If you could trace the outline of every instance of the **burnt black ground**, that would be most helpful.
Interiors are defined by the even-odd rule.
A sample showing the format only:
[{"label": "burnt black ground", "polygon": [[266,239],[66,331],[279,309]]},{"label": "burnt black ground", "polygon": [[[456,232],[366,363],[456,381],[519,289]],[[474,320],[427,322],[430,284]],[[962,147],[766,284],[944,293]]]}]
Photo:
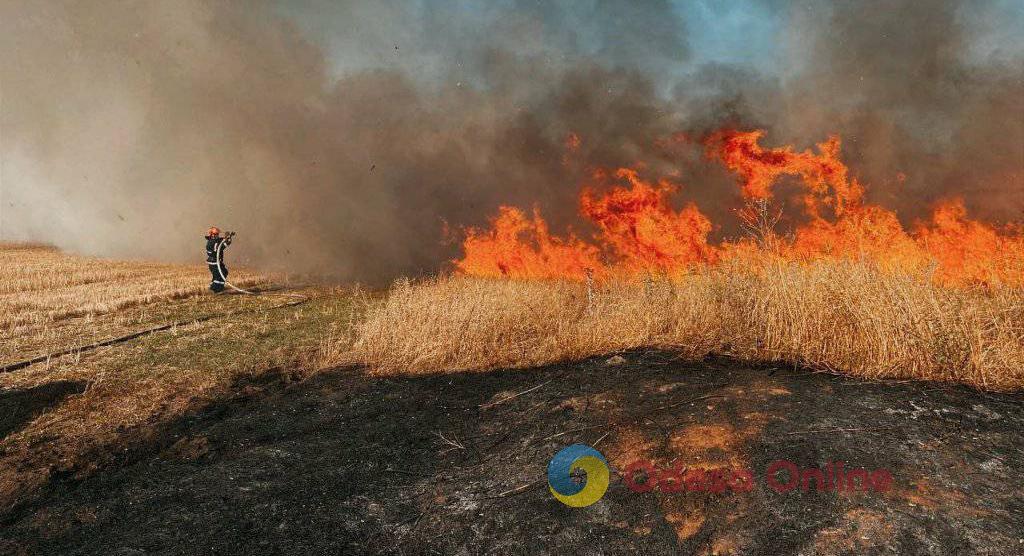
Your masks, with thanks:
[{"label": "burnt black ground", "polygon": [[18,431],[41,413],[55,406],[67,396],[81,393],[88,387],[85,382],[65,381],[61,380],[29,388],[6,391],[0,391],[0,437],[5,437]]},{"label": "burnt black ground", "polygon": [[[1024,396],[986,394],[962,387],[925,383],[872,383],[772,366],[749,367],[731,360],[677,361],[664,352],[625,353],[626,364],[607,366],[606,357],[537,369],[397,378],[368,377],[358,369],[340,369],[294,384],[272,374],[236,387],[236,396],[202,408],[182,421],[162,424],[151,444],[130,447],[117,464],[82,480],[55,476],[35,499],[0,517],[0,549],[31,554],[282,554],[389,553],[424,554],[726,554],[1024,554]],[[597,446],[616,468],[637,457],[658,461],[728,461],[749,466],[755,473],[755,490],[744,493],[634,493],[616,476],[604,499],[583,510],[563,506],[546,491],[546,463],[560,449],[577,441]],[[782,458],[807,468],[843,460],[848,468],[888,469],[895,479],[888,493],[773,492],[762,477],[769,463]],[[479,407],[540,385],[537,389],[489,408]]]}]

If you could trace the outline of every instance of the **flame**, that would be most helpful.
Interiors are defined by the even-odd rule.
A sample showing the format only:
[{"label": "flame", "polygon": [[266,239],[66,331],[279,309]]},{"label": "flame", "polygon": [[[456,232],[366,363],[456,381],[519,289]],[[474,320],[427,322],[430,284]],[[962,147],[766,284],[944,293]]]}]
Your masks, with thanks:
[{"label": "flame", "polygon": [[742,193],[745,198],[766,199],[771,197],[771,188],[781,175],[795,175],[800,177],[808,192],[805,202],[809,211],[816,215],[821,201],[834,209],[837,215],[860,205],[865,189],[855,180],[848,180],[848,168],[839,160],[840,140],[836,135],[817,145],[819,154],[808,151],[796,153],[789,147],[774,149],[764,149],[758,143],[765,133],[761,130],[746,132],[721,131],[711,135],[706,142],[709,157],[718,157],[726,166],[742,178]]},{"label": "flame", "polygon": [[[596,195],[591,188],[584,188],[580,198],[580,212],[598,227],[597,241],[615,256],[623,268],[634,271],[672,271],[699,263],[714,262],[718,256],[716,250],[708,244],[708,235],[712,229],[712,223],[691,203],[676,213],[668,203],[667,195],[676,189],[670,182],[662,181],[656,185],[643,181],[635,170],[619,168],[614,177],[629,183],[629,188],[619,186],[604,195]],[[595,178],[604,178],[600,172]]]},{"label": "flame", "polygon": [[490,230],[468,229],[463,243],[464,259],[455,262],[457,269],[469,275],[489,277],[534,278],[568,278],[581,279],[589,273],[605,267],[600,261],[598,249],[570,235],[565,239],[553,236],[549,233],[547,224],[535,209],[532,221],[518,208],[503,206],[499,209],[499,215],[492,220]]},{"label": "flame", "polygon": [[967,218],[967,211],[961,199],[952,199],[940,203],[933,211],[931,222],[919,225],[914,234],[916,241],[937,265],[936,277],[940,282],[956,284],[993,284],[1024,285],[1024,230],[1011,228],[1001,232],[989,225]]},{"label": "flame", "polygon": [[[692,202],[675,211],[668,199],[681,188],[666,180],[654,182],[643,179],[639,169],[621,168],[613,172],[597,171],[593,176],[594,184],[584,184],[579,197],[579,213],[597,229],[590,242],[570,234],[563,238],[552,235],[536,208],[532,220],[517,208],[501,207],[489,229],[466,229],[463,258],[454,262],[459,271],[470,275],[519,278],[581,278],[612,273],[683,272],[700,265],[712,265],[727,259],[774,256],[797,262],[834,258],[868,260],[889,271],[929,271],[936,282],[947,285],[1024,285],[1024,230],[1020,227],[998,228],[969,218],[962,200],[949,198],[936,206],[930,220],[917,223],[913,231],[906,230],[893,211],[864,202],[865,189],[840,159],[841,139],[835,135],[816,145],[816,150],[795,151],[792,147],[766,148],[759,144],[765,132],[720,130],[704,140],[706,157],[719,161],[737,176],[741,196],[749,205],[738,214],[745,220],[757,219],[750,206],[764,206],[773,199],[773,189],[785,175],[795,177],[800,185],[804,222],[785,239],[768,230],[769,238],[748,238],[716,245],[708,243],[713,224]],[[581,140],[573,133],[565,146],[570,150],[577,149]]]}]

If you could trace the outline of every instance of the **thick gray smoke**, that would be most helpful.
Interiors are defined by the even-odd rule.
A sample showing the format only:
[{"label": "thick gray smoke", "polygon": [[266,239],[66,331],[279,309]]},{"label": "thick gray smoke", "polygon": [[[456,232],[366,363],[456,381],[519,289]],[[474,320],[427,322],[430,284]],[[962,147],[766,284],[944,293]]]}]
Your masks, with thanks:
[{"label": "thick gray smoke", "polygon": [[[727,232],[737,187],[722,170],[701,159],[698,145],[667,146],[661,140],[679,131],[694,136],[723,125],[768,128],[770,141],[806,147],[832,133],[843,134],[846,159],[873,188],[873,199],[900,210],[908,222],[937,197],[959,193],[980,216],[1002,221],[1020,218],[1024,203],[1024,49],[1005,37],[991,49],[980,39],[996,11],[979,3],[968,12],[952,2],[864,2],[808,7],[777,1],[786,61],[778,69],[696,62],[684,12],[664,1],[567,3],[538,7],[536,2],[308,2],[292,5],[190,0],[44,3],[25,0],[0,4],[0,149],[3,164],[0,239],[44,241],[91,254],[187,260],[199,257],[202,233],[210,223],[240,231],[237,255],[256,265],[373,281],[439,269],[459,252],[441,230],[483,224],[499,205],[539,206],[556,228],[575,225],[577,188],[592,167],[643,163],[653,176],[679,174],[684,186],[679,199],[692,199]],[[570,132],[583,138],[579,151],[566,162],[564,142]]]}]

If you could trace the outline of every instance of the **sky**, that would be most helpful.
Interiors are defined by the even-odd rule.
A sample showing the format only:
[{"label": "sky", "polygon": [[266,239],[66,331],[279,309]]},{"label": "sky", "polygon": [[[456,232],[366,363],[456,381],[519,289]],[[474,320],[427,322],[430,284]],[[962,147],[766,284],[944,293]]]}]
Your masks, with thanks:
[{"label": "sky", "polygon": [[[400,68],[426,81],[449,77],[449,72],[458,70],[460,46],[482,40],[490,29],[503,22],[509,26],[538,24],[536,28],[510,39],[503,37],[499,46],[522,53],[547,52],[551,57],[569,56],[571,52],[602,56],[607,63],[626,60],[637,64],[636,52],[664,63],[657,65],[666,80],[678,79],[704,64],[727,64],[743,66],[770,75],[786,76],[801,61],[793,56],[794,36],[786,23],[810,13],[830,13],[832,3],[809,0],[673,0],[666,2],[632,2],[637,5],[665,4],[667,20],[656,21],[653,27],[607,24],[606,18],[587,16],[601,12],[600,5],[617,3],[588,0],[552,2],[500,0],[485,2],[466,0],[412,0],[404,2],[333,2],[329,0],[287,0],[275,4],[278,12],[295,21],[311,38],[325,45],[333,68],[338,75],[375,68]],[[991,59],[1018,60],[1024,52],[1024,0],[985,0],[961,3],[956,11],[973,33],[970,47],[963,56],[978,63]],[[610,28],[621,32],[617,36],[607,37]],[[619,15],[629,17],[629,10],[622,10]],[[638,49],[635,43],[647,43]]]},{"label": "sky", "polygon": [[[704,63],[742,64],[770,71],[778,68],[780,22],[789,7],[779,2],[694,0],[650,3],[664,5],[659,13],[668,19],[642,23],[634,27],[628,24],[608,26],[606,18],[587,16],[601,11],[599,4],[616,4],[591,0],[568,2],[549,2],[414,0],[409,2],[357,3],[336,3],[325,0],[303,0],[278,3],[278,12],[296,21],[311,36],[327,46],[333,68],[338,74],[382,67],[399,67],[426,79],[438,78],[458,62],[459,42],[467,44],[481,40],[489,27],[537,24],[535,28],[499,45],[521,53],[547,52],[554,57],[576,53],[602,56],[613,64],[618,56],[638,51],[675,62],[664,67],[674,78]],[[445,25],[452,20],[458,21],[457,34],[439,34],[434,24]],[[617,59],[637,63],[635,55]],[[612,37],[606,36],[610,29],[622,33]],[[631,10],[618,10],[625,19]],[[635,43],[648,43],[639,49]]]}]

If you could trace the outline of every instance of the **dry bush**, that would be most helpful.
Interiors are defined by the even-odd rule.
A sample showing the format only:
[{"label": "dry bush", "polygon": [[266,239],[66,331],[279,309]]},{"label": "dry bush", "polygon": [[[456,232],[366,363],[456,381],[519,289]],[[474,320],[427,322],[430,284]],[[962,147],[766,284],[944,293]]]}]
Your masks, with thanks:
[{"label": "dry bush", "polygon": [[753,361],[783,361],[814,368],[873,378],[916,378],[961,382],[992,390],[1019,389],[1024,383],[1024,292],[1015,289],[989,290],[945,289],[934,285],[927,277],[882,272],[863,262],[821,261],[810,264],[769,261],[754,268],[736,264],[698,271],[685,276],[606,281],[589,290],[585,283],[569,281],[518,281],[446,276],[417,283],[397,282],[383,302],[371,310],[359,328],[356,354],[376,373],[420,373],[532,366],[641,347],[669,348],[691,358],[717,352]]}]

